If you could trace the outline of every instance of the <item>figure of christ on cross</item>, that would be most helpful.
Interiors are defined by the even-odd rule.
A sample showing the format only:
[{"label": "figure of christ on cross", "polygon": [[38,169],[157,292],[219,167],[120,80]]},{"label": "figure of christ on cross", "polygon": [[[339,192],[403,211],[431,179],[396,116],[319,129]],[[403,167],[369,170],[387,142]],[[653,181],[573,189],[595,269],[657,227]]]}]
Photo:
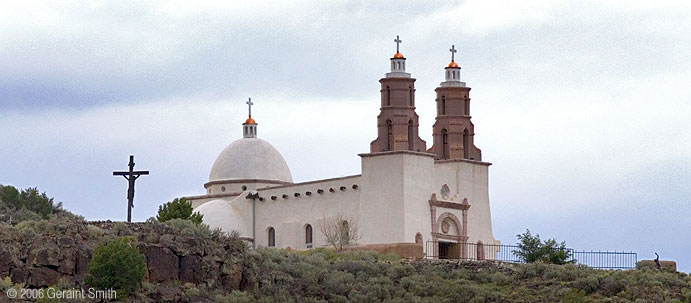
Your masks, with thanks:
[{"label": "figure of christ on cross", "polygon": [[128,167],[129,165],[129,171],[114,171],[112,176],[123,176],[128,182],[128,190],[127,194],[128,206],[127,222],[130,223],[131,221],[131,210],[134,206],[133,204],[135,189],[135,183],[136,179],[143,175],[149,175],[149,171],[134,171],[134,167],[135,165],[134,160],[134,156],[130,154],[129,162]]}]

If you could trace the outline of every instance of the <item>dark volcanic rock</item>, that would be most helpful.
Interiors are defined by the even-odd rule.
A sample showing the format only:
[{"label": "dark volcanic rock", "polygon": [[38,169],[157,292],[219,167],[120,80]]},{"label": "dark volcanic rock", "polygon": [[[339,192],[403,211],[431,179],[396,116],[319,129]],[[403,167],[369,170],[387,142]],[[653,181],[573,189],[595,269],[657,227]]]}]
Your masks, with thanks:
[{"label": "dark volcanic rock", "polygon": [[42,237],[35,240],[31,246],[28,253],[28,258],[27,262],[31,265],[38,266],[52,266],[56,267],[59,266],[59,255],[60,251],[54,240],[48,237]]},{"label": "dark volcanic rock", "polygon": [[74,275],[76,267],[77,257],[77,249],[73,248],[67,248],[61,250],[58,271],[64,274]]},{"label": "dark volcanic rock", "polygon": [[180,267],[180,280],[184,282],[196,283],[200,283],[205,281],[200,281],[201,275],[201,257],[196,255],[189,255],[181,258]]},{"label": "dark volcanic rock", "polygon": [[9,252],[5,251],[1,251],[0,254],[0,277],[3,277],[8,275],[11,269],[11,265],[13,265],[12,258],[13,260],[12,254]]},{"label": "dark volcanic rock", "polygon": [[28,282],[29,272],[25,267],[16,267],[18,268],[13,268],[10,273],[10,277],[13,283],[25,283],[27,280]]},{"label": "dark volcanic rock", "polygon": [[62,276],[60,273],[53,269],[48,267],[39,267],[30,269],[29,274],[29,281],[28,286],[35,287],[46,287],[51,285],[55,285]]},{"label": "dark volcanic rock", "polygon": [[154,245],[141,245],[140,250],[146,257],[149,274],[149,280],[152,282],[159,282],[170,281],[179,279],[179,259],[171,250],[160,245],[152,244]]}]

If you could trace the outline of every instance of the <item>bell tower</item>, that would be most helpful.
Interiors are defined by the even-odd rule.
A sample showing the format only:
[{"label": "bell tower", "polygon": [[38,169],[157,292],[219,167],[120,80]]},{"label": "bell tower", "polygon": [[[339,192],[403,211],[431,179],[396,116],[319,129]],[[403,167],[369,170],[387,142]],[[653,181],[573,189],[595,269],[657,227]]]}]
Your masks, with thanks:
[{"label": "bell tower", "polygon": [[450,50],[452,56],[451,61],[445,69],[445,79],[435,91],[437,95],[436,99],[437,111],[436,121],[433,126],[433,146],[427,151],[437,155],[437,159],[441,160],[446,159],[465,159],[481,161],[481,150],[474,146],[474,126],[471,120],[470,111],[470,101],[469,94],[470,88],[465,83],[460,81],[460,72],[461,68],[455,61],[455,55],[456,51],[454,44]]},{"label": "bell tower", "polygon": [[415,111],[415,92],[414,83],[416,79],[412,78],[410,74],[405,71],[406,58],[400,53],[399,46],[402,41],[397,36],[394,42],[396,42],[397,51],[391,59],[391,71],[385,75],[386,76],[378,81],[381,83],[381,102],[380,113],[377,118],[378,138],[370,143],[370,153],[389,151],[405,150],[423,152],[426,150],[426,142],[418,137],[418,116]]}]

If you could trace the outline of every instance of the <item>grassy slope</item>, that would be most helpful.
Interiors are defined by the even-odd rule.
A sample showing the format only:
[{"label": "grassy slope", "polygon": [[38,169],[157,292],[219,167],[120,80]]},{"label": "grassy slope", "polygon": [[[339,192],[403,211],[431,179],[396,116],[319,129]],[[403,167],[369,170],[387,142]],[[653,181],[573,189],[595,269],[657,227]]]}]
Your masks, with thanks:
[{"label": "grassy slope", "polygon": [[647,270],[613,271],[596,270],[582,266],[570,265],[529,264],[524,265],[497,264],[489,262],[401,261],[394,260],[389,256],[379,256],[373,253],[359,252],[340,254],[326,250],[315,250],[300,253],[266,249],[246,252],[249,280],[255,283],[246,292],[261,301],[336,302],[691,302],[691,278],[683,273],[672,273]]}]

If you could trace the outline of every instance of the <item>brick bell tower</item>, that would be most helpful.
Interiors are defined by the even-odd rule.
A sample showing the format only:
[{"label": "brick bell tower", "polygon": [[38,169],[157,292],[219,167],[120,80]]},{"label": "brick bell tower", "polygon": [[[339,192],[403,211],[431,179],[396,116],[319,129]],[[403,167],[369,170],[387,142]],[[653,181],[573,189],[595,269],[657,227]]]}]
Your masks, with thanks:
[{"label": "brick bell tower", "polygon": [[450,50],[452,56],[452,60],[445,69],[445,81],[441,83],[439,87],[435,89],[437,96],[436,100],[437,110],[436,121],[433,126],[433,146],[427,151],[436,154],[439,160],[450,159],[465,159],[482,161],[481,150],[474,146],[474,126],[471,120],[470,111],[470,101],[469,94],[470,88],[466,87],[465,83],[460,81],[460,71],[461,69],[454,59],[456,51],[454,44]]},{"label": "brick bell tower", "polygon": [[377,118],[378,135],[377,139],[371,142],[370,149],[371,153],[387,151],[407,150],[411,151],[424,152],[426,149],[426,142],[418,137],[418,116],[415,111],[415,92],[414,83],[417,79],[411,78],[410,74],[405,72],[405,62],[406,58],[399,52],[399,44],[402,42],[397,35],[394,41],[397,45],[397,51],[391,59],[391,72],[387,73],[385,77],[379,80],[381,84],[381,104],[380,113]]}]

